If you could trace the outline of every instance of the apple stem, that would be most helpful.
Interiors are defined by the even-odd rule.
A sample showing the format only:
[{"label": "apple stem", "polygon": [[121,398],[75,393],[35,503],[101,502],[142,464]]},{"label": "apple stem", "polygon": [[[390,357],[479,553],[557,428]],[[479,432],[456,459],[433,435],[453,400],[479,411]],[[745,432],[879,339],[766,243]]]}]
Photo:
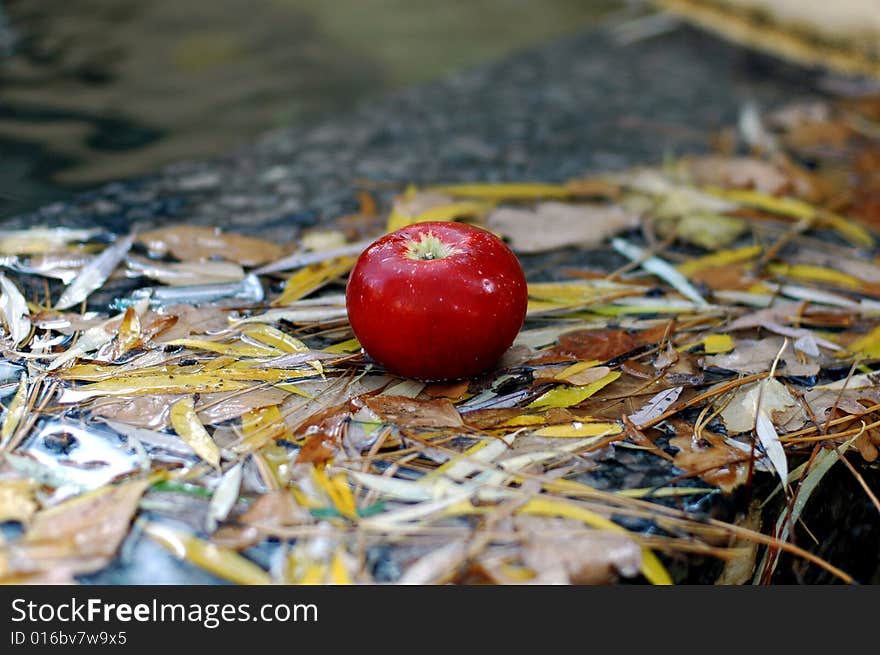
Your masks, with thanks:
[{"label": "apple stem", "polygon": [[456,249],[446,244],[431,232],[426,234],[422,234],[419,241],[411,240],[407,242],[407,258],[426,261],[442,259],[456,253]]}]

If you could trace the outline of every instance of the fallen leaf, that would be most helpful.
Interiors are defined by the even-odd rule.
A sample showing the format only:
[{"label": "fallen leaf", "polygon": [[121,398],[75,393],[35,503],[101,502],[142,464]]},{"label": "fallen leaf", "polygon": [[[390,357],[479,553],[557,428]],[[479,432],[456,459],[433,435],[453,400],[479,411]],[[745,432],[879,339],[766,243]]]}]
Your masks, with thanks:
[{"label": "fallen leaf", "polygon": [[533,209],[524,209],[504,207],[493,210],[486,219],[487,227],[505,238],[514,251],[526,254],[550,251],[561,247],[580,246],[585,247],[599,245],[607,238],[625,230],[637,227],[639,223],[639,216],[615,205],[573,205],[557,202],[538,203]]},{"label": "fallen leaf", "polygon": [[217,445],[205,429],[195,411],[192,397],[185,397],[174,404],[170,411],[170,421],[176,433],[204,460],[214,468],[218,468],[220,463],[220,452]]},{"label": "fallen leaf", "polygon": [[719,415],[730,434],[735,434],[750,431],[755,428],[756,412],[759,406],[771,419],[775,413],[785,414],[789,409],[799,407],[798,402],[783,384],[774,378],[768,379],[740,387]]},{"label": "fallen leaf", "polygon": [[384,421],[402,427],[414,428],[423,427],[458,427],[463,425],[462,418],[453,404],[446,399],[419,400],[398,396],[379,395],[364,399],[364,404],[380,418]]},{"label": "fallen leaf", "polygon": [[[28,529],[23,537],[0,548],[0,559],[7,559],[6,575],[47,571],[60,569],[79,574],[94,572],[107,565],[116,552],[127,533],[141,497],[149,484],[146,479],[106,486],[63,502],[35,514]],[[0,567],[0,578],[5,572]]]},{"label": "fallen leaf", "polygon": [[[735,339],[735,349],[727,354],[708,356],[704,358],[704,367],[730,370],[747,374],[753,374],[767,371],[781,349],[783,342],[783,337],[768,337],[760,340],[742,339]],[[812,377],[819,373],[820,365],[814,358],[803,356],[803,362],[792,349],[786,349],[781,358],[779,368],[780,372],[786,375],[802,377]]]},{"label": "fallen leaf", "polygon": [[10,521],[14,521],[27,524],[38,508],[37,503],[34,498],[34,493],[36,489],[36,483],[29,479],[0,479],[0,524]]},{"label": "fallen leaf", "polygon": [[276,243],[262,239],[223,231],[213,227],[182,224],[140,233],[137,237],[137,241],[142,244],[155,256],[163,256],[169,254],[184,262],[198,262],[216,258],[238,263],[244,266],[255,266],[277,260],[284,252],[284,248]]},{"label": "fallen leaf", "polygon": [[522,558],[524,563],[536,572],[536,576],[531,582],[535,584],[569,584],[588,585],[613,583],[618,577],[633,577],[639,574],[642,564],[641,549],[631,538],[624,534],[584,528],[571,520],[525,516],[516,516],[514,522],[515,528],[523,540]]},{"label": "fallen leaf", "polygon": [[665,335],[672,334],[673,326],[665,323],[656,327],[638,331],[629,331],[621,329],[577,330],[560,335],[558,348],[559,352],[577,359],[605,361],[613,360],[638,348],[657,343],[663,339]]},{"label": "fallen leaf", "polygon": [[747,481],[749,469],[748,454],[726,443],[724,437],[706,429],[701,430],[699,439],[695,437],[692,427],[680,420],[676,420],[672,422],[676,435],[670,438],[669,444],[678,450],[673,459],[673,464],[679,469],[693,473],[709,484],[717,487],[725,493],[730,493]]}]

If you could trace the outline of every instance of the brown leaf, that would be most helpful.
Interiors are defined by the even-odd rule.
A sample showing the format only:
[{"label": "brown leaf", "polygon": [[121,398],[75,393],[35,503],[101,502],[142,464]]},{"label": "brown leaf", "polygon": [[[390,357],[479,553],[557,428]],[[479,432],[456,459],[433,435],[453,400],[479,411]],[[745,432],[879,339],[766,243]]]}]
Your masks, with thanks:
[{"label": "brown leaf", "polygon": [[138,237],[138,241],[146,246],[154,255],[163,256],[169,253],[181,261],[202,261],[215,258],[233,261],[246,266],[255,266],[276,260],[284,254],[284,248],[274,242],[234,233],[222,232],[219,228],[182,224],[141,233]]},{"label": "brown leaf", "polygon": [[93,404],[90,411],[93,417],[113,420],[142,428],[161,430],[170,426],[170,409],[174,404],[186,396],[177,394],[170,395],[164,394],[154,395],[120,396],[98,398]]},{"label": "brown leaf", "polygon": [[475,429],[482,430],[488,430],[510,419],[520,415],[523,410],[516,408],[492,408],[490,409],[484,409],[468,412],[463,415],[463,419],[466,425]]},{"label": "brown leaf", "polygon": [[296,463],[312,462],[316,463],[325,462],[335,455],[340,446],[352,412],[348,402],[344,402],[323,409],[309,417],[297,426],[296,434],[305,434],[306,440],[296,459]]},{"label": "brown leaf", "polygon": [[607,361],[616,358],[637,348],[659,342],[667,333],[671,333],[672,327],[668,324],[662,324],[642,331],[632,331],[616,328],[610,328],[595,330],[578,330],[566,333],[559,337],[559,345],[556,351],[560,353],[577,359]]},{"label": "brown leaf", "polygon": [[601,244],[603,240],[619,232],[639,226],[639,216],[618,206],[601,204],[589,205],[575,205],[558,202],[542,202],[533,209],[525,209],[504,207],[493,210],[486,220],[487,227],[507,239],[511,248],[519,253],[537,253],[570,246],[595,246]]},{"label": "brown leaf", "polygon": [[243,524],[257,526],[264,530],[301,525],[312,522],[312,516],[307,509],[298,504],[289,490],[276,490],[261,496],[249,506],[246,512],[239,517],[239,521]]},{"label": "brown leaf", "polygon": [[253,410],[280,404],[286,399],[289,393],[281,389],[270,387],[266,388],[259,388],[245,392],[237,391],[202,395],[195,408],[200,420],[206,424],[214,424],[237,418],[248,412]]},{"label": "brown leaf", "polygon": [[629,536],[614,532],[586,529],[573,521],[563,519],[519,516],[514,519],[515,528],[526,535],[522,550],[523,562],[538,574],[531,582],[537,584],[579,584],[584,585],[613,583],[619,576],[633,577],[639,573],[641,566],[641,549]]},{"label": "brown leaf", "polygon": [[697,475],[706,482],[721,489],[725,493],[729,493],[746,481],[748,474],[747,454],[740,450],[727,444],[723,436],[705,429],[701,431],[702,440],[696,438],[691,426],[679,419],[672,422],[676,435],[669,440],[669,444],[679,449],[673,460],[674,466]]},{"label": "brown leaf", "polygon": [[[211,305],[201,305],[197,307],[190,305],[171,305],[164,310],[164,315],[169,317],[168,322],[157,323],[156,327],[159,328],[153,336],[154,340],[160,343],[164,343],[198,334],[203,334],[220,331],[228,327],[228,312]],[[174,318],[174,323],[170,322],[170,316]]]},{"label": "brown leaf", "polygon": [[28,479],[5,479],[0,481],[0,524],[9,521],[27,523],[38,507],[34,499],[34,492],[37,485],[35,481]]},{"label": "brown leaf", "polygon": [[[768,337],[760,340],[737,339],[734,350],[729,353],[704,357],[704,367],[711,367],[735,371],[747,374],[753,374],[769,371],[783,344],[783,337]],[[783,352],[780,360],[779,371],[785,375],[809,377],[818,374],[820,367],[819,363],[814,359],[796,352],[790,345]],[[798,357],[803,355],[803,361]]]},{"label": "brown leaf", "polygon": [[763,160],[751,157],[723,157],[722,156],[706,156],[689,158],[684,162],[694,182],[700,186],[718,186],[728,188],[732,187],[750,189],[773,195],[793,190],[799,194],[809,193],[809,188],[800,189],[794,188],[797,181],[779,166]]},{"label": "brown leaf", "polygon": [[417,400],[400,396],[390,396],[380,395],[363,399],[365,405],[383,420],[401,427],[459,427],[463,425],[462,418],[452,403],[445,399],[425,400]]},{"label": "brown leaf", "polygon": [[424,389],[425,394],[432,398],[445,398],[453,400],[459,400],[467,393],[470,383],[469,379],[457,382],[431,384]]},{"label": "brown leaf", "polygon": [[127,533],[141,497],[149,484],[149,480],[138,480],[107,487],[86,493],[37,513],[29,529],[22,539],[11,543],[4,549],[10,574],[46,571],[58,568],[81,574],[97,571],[109,563]]},{"label": "brown leaf", "polygon": [[327,462],[336,455],[338,441],[329,439],[323,434],[315,434],[307,437],[295,460],[296,463],[313,463],[317,464]]}]

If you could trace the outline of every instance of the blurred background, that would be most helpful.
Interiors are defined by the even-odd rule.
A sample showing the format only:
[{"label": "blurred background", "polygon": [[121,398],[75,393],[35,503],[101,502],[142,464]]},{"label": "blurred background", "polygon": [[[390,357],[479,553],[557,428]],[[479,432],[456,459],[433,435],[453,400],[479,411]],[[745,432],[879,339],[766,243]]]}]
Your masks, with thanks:
[{"label": "blurred background", "polygon": [[148,173],[164,163],[224,153],[264,131],[309,120],[324,113],[342,110],[365,97],[427,80],[584,29],[626,7],[623,0],[187,0],[0,0],[0,218],[35,208],[101,182]]},{"label": "blurred background", "polygon": [[605,23],[636,26],[628,38],[650,38],[682,19],[751,48],[763,49],[806,65],[880,78],[880,0],[525,0],[65,0],[0,0],[0,219],[69,197],[76,191],[108,181],[148,174],[165,163],[222,154],[268,130],[300,124],[347,108],[364,99],[494,60]]}]

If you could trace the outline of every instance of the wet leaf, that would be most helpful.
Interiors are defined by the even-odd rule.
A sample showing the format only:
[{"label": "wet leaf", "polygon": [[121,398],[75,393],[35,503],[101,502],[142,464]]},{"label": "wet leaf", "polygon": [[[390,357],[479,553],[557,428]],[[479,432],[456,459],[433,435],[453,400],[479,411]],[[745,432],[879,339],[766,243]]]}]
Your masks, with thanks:
[{"label": "wet leaf", "polygon": [[283,306],[300,299],[345,274],[351,269],[356,261],[354,257],[339,257],[318,264],[314,264],[300,269],[289,277],[280,296],[271,303],[275,306]]},{"label": "wet leaf", "polygon": [[364,398],[365,405],[384,421],[403,427],[415,428],[422,427],[443,427],[462,426],[464,422],[453,404],[446,399],[418,400],[401,396],[385,395]]},{"label": "wet leaf", "polygon": [[430,191],[419,191],[414,188],[410,188],[402,196],[395,198],[392,209],[387,222],[386,230],[390,232],[412,224],[435,221],[451,221],[468,218],[478,218],[482,216],[492,207],[491,203],[479,201],[458,201],[449,195]]},{"label": "wet leaf", "polygon": [[213,261],[169,263],[129,255],[127,259],[128,270],[134,274],[143,276],[171,286],[187,286],[241,281],[245,275],[243,268],[237,263]]},{"label": "wet leaf", "polygon": [[242,478],[242,464],[239,463],[231,467],[223,474],[214,491],[209,508],[207,530],[213,532],[219,523],[225,520],[238,499]]},{"label": "wet leaf", "polygon": [[0,524],[11,521],[27,524],[38,509],[38,505],[34,498],[34,494],[36,486],[33,480],[27,479],[5,479],[0,481]]},{"label": "wet leaf", "polygon": [[0,274],[0,315],[10,337],[12,347],[16,348],[29,336],[31,329],[31,322],[28,317],[29,312],[26,300],[16,285],[4,275]]},{"label": "wet leaf", "polygon": [[66,288],[54,306],[56,310],[62,310],[70,308],[86,300],[91,293],[102,286],[116,268],[126,256],[134,241],[134,235],[120,237],[86,265]]},{"label": "wet leaf", "polygon": [[192,398],[188,397],[179,401],[172,406],[169,418],[176,433],[204,460],[213,467],[218,468],[220,461],[220,450],[212,438],[207,432],[196,414]]},{"label": "wet leaf", "polygon": [[101,233],[100,229],[74,229],[62,227],[46,228],[34,228],[19,230],[0,230],[0,254],[9,255],[17,255],[47,253],[60,250],[69,243],[86,241]]},{"label": "wet leaf", "polygon": [[683,388],[679,386],[662,391],[654,396],[637,411],[628,416],[629,420],[636,426],[647,423],[653,420],[667,411],[680,396]]},{"label": "wet leaf", "polygon": [[639,216],[615,205],[572,205],[556,202],[538,203],[533,209],[525,209],[504,207],[496,209],[490,213],[486,220],[487,227],[505,238],[513,250],[520,253],[535,253],[573,246],[596,246],[609,237],[638,225]]},{"label": "wet leaf", "polygon": [[[94,572],[106,566],[116,552],[127,533],[139,501],[149,482],[144,479],[113,486],[106,486],[63,502],[35,514],[24,537],[0,548],[12,564],[12,573],[26,573],[56,570],[65,570],[79,574]],[[0,567],[0,579],[4,573]]]},{"label": "wet leaf", "polygon": [[768,379],[757,383],[741,387],[722,411],[720,416],[730,434],[734,434],[750,431],[755,427],[757,412],[759,408],[766,414],[767,419],[772,421],[773,414],[777,412],[783,413],[793,407],[797,407],[798,403],[785,386],[776,379]]},{"label": "wet leaf", "polygon": [[725,493],[729,493],[747,481],[749,471],[748,454],[737,448],[728,445],[723,436],[703,428],[698,439],[694,434],[693,429],[682,421],[674,421],[676,435],[669,440],[669,444],[678,449],[673,460],[674,465],[678,468],[695,474],[708,483],[719,488]]},{"label": "wet leaf", "polygon": [[[551,517],[560,516],[582,522],[592,527],[618,534],[627,534],[626,530],[608,519],[576,505],[563,501],[551,500],[540,498],[530,500],[518,510],[520,514],[526,514]],[[650,550],[643,548],[642,553],[641,573],[653,584],[672,584],[671,578],[663,565]]]},{"label": "wet leaf", "polygon": [[665,238],[674,237],[708,250],[714,250],[728,246],[734,242],[747,231],[748,225],[744,220],[715,213],[707,212],[693,212],[672,220],[658,221],[657,226],[658,234]]},{"label": "wet leaf", "polygon": [[475,198],[494,201],[533,200],[545,198],[568,198],[572,192],[567,186],[536,183],[499,183],[497,184],[470,184],[452,185],[432,187],[429,191],[457,197]]},{"label": "wet leaf", "polygon": [[18,388],[7,410],[0,428],[0,447],[6,447],[11,438],[15,432],[25,413],[28,393],[27,374],[22,372],[20,378]]},{"label": "wet leaf", "polygon": [[535,431],[534,434],[538,436],[553,438],[575,438],[597,436],[609,436],[621,433],[623,429],[619,423],[589,422],[575,421],[567,424],[549,426]]},{"label": "wet leaf", "polygon": [[234,584],[245,585],[262,585],[271,583],[271,577],[260,567],[235,551],[221,547],[169,527],[155,523],[147,523],[144,527],[144,532],[178,558],[188,562]]},{"label": "wet leaf", "polygon": [[709,305],[706,301],[686,278],[667,262],[657,256],[651,256],[641,248],[620,238],[614,238],[611,243],[615,250],[634,262],[639,262],[641,267],[661,278],[682,295],[699,305]]},{"label": "wet leaf", "polygon": [[546,392],[530,403],[527,408],[543,409],[569,407],[579,404],[609,384],[618,379],[622,374],[618,371],[612,371],[599,380],[583,386],[560,386]]},{"label": "wet leaf", "polygon": [[560,335],[558,351],[578,359],[587,360],[608,361],[619,357],[643,346],[654,344],[662,340],[664,336],[671,333],[671,325],[663,324],[656,327],[638,331],[630,331],[622,329],[577,330]]},{"label": "wet leaf", "polygon": [[273,242],[253,237],[222,231],[218,228],[183,224],[140,233],[136,239],[155,256],[171,255],[184,262],[199,262],[217,258],[247,266],[255,266],[276,260],[283,254],[283,247]]},{"label": "wet leaf", "polygon": [[575,529],[579,525],[571,520],[521,516],[516,518],[515,527],[525,540],[522,557],[525,564],[536,572],[536,576],[531,582],[539,584],[607,584],[615,581],[619,576],[634,577],[641,571],[642,553],[638,545],[624,534],[594,530]]}]

